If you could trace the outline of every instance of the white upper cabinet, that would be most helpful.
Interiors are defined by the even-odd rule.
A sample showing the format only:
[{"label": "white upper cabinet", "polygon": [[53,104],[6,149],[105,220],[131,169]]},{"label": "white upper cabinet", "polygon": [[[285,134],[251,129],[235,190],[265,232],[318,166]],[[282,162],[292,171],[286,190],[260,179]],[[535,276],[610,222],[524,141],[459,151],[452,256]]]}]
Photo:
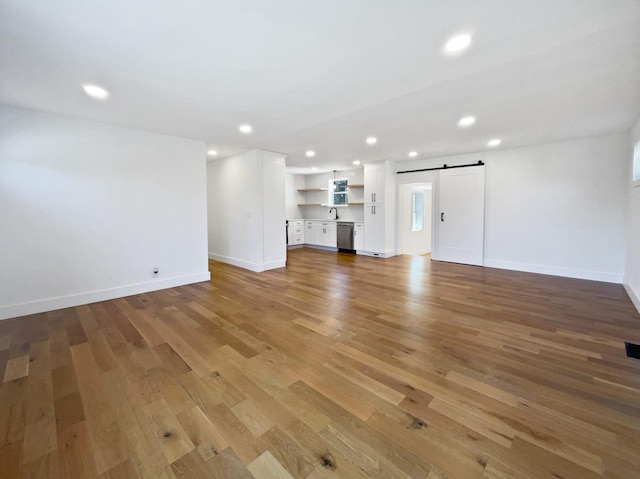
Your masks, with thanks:
[{"label": "white upper cabinet", "polygon": [[385,191],[386,169],[384,163],[364,164],[364,203],[384,203]]}]

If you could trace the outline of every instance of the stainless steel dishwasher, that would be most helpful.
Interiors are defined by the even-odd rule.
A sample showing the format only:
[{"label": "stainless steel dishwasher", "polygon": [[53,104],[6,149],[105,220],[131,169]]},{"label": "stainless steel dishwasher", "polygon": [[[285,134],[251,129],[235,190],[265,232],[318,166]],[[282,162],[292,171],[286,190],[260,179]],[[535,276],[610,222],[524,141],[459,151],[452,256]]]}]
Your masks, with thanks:
[{"label": "stainless steel dishwasher", "polygon": [[337,246],[339,251],[343,251],[354,252],[354,222],[337,222]]}]

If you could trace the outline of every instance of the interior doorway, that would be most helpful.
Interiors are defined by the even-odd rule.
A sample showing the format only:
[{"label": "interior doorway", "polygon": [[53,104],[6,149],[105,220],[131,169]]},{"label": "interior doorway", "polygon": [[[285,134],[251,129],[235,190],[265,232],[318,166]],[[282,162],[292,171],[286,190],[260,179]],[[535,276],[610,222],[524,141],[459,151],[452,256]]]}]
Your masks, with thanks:
[{"label": "interior doorway", "polygon": [[432,222],[433,182],[421,182],[404,184],[400,185],[399,198],[399,254],[412,255],[430,255],[432,246]]}]

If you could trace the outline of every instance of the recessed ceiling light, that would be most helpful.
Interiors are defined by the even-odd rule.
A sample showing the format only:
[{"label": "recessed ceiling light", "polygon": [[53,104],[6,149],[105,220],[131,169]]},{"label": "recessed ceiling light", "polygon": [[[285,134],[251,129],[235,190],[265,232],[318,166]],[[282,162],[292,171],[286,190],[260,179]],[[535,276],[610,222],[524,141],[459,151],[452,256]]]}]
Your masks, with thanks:
[{"label": "recessed ceiling light", "polygon": [[495,147],[500,145],[501,144],[501,140],[499,139],[491,139],[487,144],[488,147]]},{"label": "recessed ceiling light", "polygon": [[371,136],[366,139],[366,143],[370,145],[373,145],[377,143],[377,138]]},{"label": "recessed ceiling light", "polygon": [[311,167],[312,171],[316,171],[317,169],[317,167],[312,167],[312,169]]},{"label": "recessed ceiling light", "polygon": [[212,149],[210,150],[208,150],[207,153],[209,156],[217,156],[217,151]]},{"label": "recessed ceiling light", "polygon": [[457,53],[462,51],[466,49],[470,44],[472,39],[471,35],[465,34],[461,34],[453,37],[449,39],[445,45],[445,51],[449,53]]},{"label": "recessed ceiling light", "polygon": [[83,88],[86,93],[93,98],[102,100],[109,97],[109,92],[103,88],[96,85],[84,85]]},{"label": "recessed ceiling light", "polygon": [[315,157],[316,154],[315,151],[311,150],[307,150],[309,151],[306,151],[306,156],[309,157]]},{"label": "recessed ceiling light", "polygon": [[358,160],[354,160],[353,163],[355,165],[359,165],[362,163]]},{"label": "recessed ceiling light", "polygon": [[245,134],[251,133],[252,132],[252,128],[251,126],[247,124],[244,124],[239,126],[239,131]]},{"label": "recessed ceiling light", "polygon": [[419,154],[415,151],[410,151],[412,152],[409,152],[408,156],[412,158],[416,157]]},{"label": "recessed ceiling light", "polygon": [[473,125],[476,121],[475,117],[471,116],[465,116],[459,120],[458,125],[460,127],[467,127]]}]

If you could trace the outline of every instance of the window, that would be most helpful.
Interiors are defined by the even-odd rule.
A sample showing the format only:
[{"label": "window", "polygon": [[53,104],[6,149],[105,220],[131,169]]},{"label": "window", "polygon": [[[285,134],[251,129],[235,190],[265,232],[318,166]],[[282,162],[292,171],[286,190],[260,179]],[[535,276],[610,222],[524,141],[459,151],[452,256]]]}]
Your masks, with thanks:
[{"label": "window", "polygon": [[418,232],[423,230],[423,192],[412,192],[412,232]]},{"label": "window", "polygon": [[634,149],[633,158],[633,176],[634,186],[640,186],[640,139],[635,145]]},{"label": "window", "polygon": [[330,180],[329,189],[329,201],[331,205],[347,205],[348,201],[348,194],[347,190],[348,184],[348,179],[334,179]]}]

